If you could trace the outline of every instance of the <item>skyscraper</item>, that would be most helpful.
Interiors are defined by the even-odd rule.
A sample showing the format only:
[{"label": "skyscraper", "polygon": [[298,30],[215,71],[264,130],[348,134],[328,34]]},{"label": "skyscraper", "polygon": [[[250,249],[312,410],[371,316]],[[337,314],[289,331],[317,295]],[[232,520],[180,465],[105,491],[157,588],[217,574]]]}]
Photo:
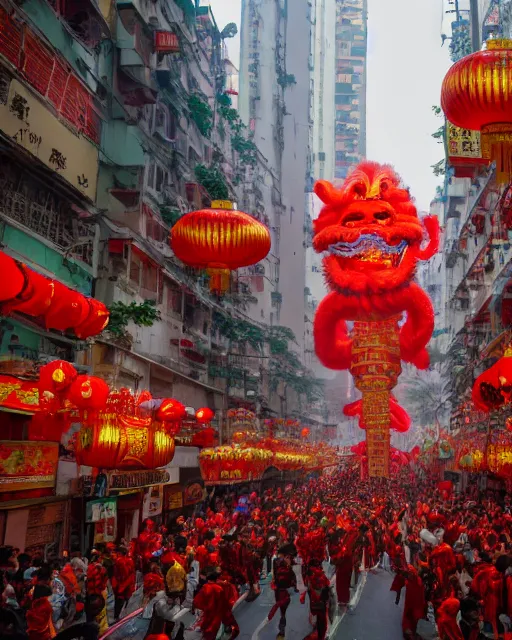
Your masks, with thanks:
[{"label": "skyscraper", "polygon": [[336,15],[336,77],[335,100],[336,113],[335,146],[335,178],[344,179],[352,167],[366,156],[366,85],[367,63],[367,0],[337,0]]},{"label": "skyscraper", "polygon": [[267,212],[273,237],[272,253],[275,257],[278,276],[276,290],[272,292],[272,309],[271,323],[283,325],[292,329],[296,337],[301,358],[304,358],[304,343],[308,330],[305,326],[305,249],[307,245],[308,223],[305,194],[311,192],[313,180],[312,145],[313,133],[313,89],[311,79],[312,54],[311,50],[313,22],[311,1],[296,0],[292,3],[281,0],[242,0],[239,112],[242,120],[249,128],[251,138],[268,163],[269,171],[259,188],[272,189],[272,211]]}]

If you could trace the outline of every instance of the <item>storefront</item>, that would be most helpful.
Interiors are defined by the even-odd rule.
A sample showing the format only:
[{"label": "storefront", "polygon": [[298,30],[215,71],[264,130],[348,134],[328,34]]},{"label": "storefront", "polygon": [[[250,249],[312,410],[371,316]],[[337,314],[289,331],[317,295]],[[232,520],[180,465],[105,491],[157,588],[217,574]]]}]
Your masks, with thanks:
[{"label": "storefront", "polygon": [[30,553],[40,552],[46,558],[60,554],[67,543],[66,537],[68,510],[68,501],[64,498],[59,499],[54,496],[58,462],[58,444],[49,442],[13,441],[2,440],[0,444],[0,544],[9,545]]}]

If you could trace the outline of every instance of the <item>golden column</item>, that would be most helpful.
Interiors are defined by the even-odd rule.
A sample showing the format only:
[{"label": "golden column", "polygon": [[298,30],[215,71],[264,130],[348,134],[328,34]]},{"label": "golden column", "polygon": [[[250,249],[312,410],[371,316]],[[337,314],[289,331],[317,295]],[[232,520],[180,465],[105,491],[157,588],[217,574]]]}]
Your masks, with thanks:
[{"label": "golden column", "polygon": [[362,392],[362,412],[361,421],[365,424],[369,473],[369,477],[389,477],[390,427],[390,399],[391,391],[396,385],[401,369],[398,321],[402,318],[396,316],[385,320],[375,321],[355,322],[352,332],[352,361],[350,370],[357,389]]}]

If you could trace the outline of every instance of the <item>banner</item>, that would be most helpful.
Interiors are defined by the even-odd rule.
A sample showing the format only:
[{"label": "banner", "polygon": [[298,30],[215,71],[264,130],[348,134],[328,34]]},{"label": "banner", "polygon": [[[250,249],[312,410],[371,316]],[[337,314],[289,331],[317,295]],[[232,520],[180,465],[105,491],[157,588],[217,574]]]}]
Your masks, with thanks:
[{"label": "banner", "polygon": [[54,488],[56,480],[59,447],[58,443],[22,441],[0,441],[0,492],[6,492],[45,488]]},{"label": "banner", "polygon": [[193,483],[185,488],[184,494],[184,505],[190,505],[195,504],[203,500],[204,492],[203,486],[199,483]]},{"label": "banner", "polygon": [[145,491],[142,514],[142,520],[146,520],[148,518],[152,518],[162,513],[163,505],[163,485],[158,485],[156,486],[148,487]]},{"label": "banner", "polygon": [[94,523],[95,527],[94,532],[94,544],[100,543],[111,542],[115,541],[116,537],[117,513],[117,505],[115,497],[89,501],[86,505],[86,523]]}]

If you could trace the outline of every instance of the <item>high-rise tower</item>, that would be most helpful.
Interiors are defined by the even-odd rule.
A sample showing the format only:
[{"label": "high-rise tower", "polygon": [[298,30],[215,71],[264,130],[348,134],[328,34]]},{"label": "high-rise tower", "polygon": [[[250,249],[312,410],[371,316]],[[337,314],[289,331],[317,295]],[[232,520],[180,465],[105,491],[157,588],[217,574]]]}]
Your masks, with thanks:
[{"label": "high-rise tower", "polygon": [[366,86],[367,64],[367,0],[337,0],[336,15],[336,77],[335,100],[336,115],[335,144],[335,178],[344,179],[352,167],[366,156]]}]

